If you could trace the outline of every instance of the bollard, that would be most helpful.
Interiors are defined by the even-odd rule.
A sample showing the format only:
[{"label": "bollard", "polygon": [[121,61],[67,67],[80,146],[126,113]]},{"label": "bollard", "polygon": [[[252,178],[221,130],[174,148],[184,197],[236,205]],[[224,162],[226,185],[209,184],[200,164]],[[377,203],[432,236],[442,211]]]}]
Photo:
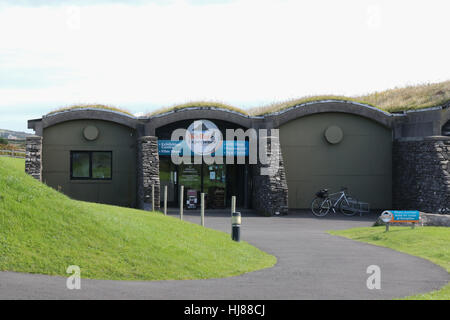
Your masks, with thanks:
[{"label": "bollard", "polygon": [[233,212],[232,217],[232,230],[231,237],[232,235],[232,240],[235,241],[239,242],[240,240],[240,234],[241,220],[241,216],[240,212]]},{"label": "bollard", "polygon": [[206,194],[202,193],[201,194],[201,224],[204,228],[205,225],[204,212],[204,195]]},{"label": "bollard", "polygon": [[164,215],[167,215],[167,200],[168,196],[167,194],[168,190],[168,186],[166,185],[165,184],[164,191]]},{"label": "bollard", "polygon": [[232,196],[231,199],[231,213],[232,215],[235,211],[236,213],[236,196]]},{"label": "bollard", "polygon": [[183,220],[183,208],[184,202],[183,204],[184,200],[184,187],[185,186],[181,185],[180,190],[180,219]]},{"label": "bollard", "polygon": [[152,184],[152,210],[154,213],[155,209],[155,202],[154,204],[155,200],[154,184]]}]

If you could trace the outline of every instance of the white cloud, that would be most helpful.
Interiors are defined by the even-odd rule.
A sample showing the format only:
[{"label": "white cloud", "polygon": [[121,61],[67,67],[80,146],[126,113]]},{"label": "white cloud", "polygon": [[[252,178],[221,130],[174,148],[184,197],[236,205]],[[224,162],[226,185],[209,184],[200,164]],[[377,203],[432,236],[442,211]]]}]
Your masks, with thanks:
[{"label": "white cloud", "polygon": [[[304,3],[299,1],[238,0],[230,2],[197,5],[184,1],[175,1],[167,5],[153,4],[135,5],[101,4],[77,7],[64,6],[12,7],[0,7],[0,84],[9,81],[15,68],[26,71],[29,78],[47,85],[39,88],[17,85],[0,87],[0,106],[46,104],[52,107],[61,104],[93,102],[120,105],[165,105],[197,99],[219,100],[241,106],[292,98],[310,94],[338,94],[353,95],[410,83],[445,80],[449,75],[447,32],[449,28],[447,2],[398,1],[394,2],[353,0],[345,2],[319,1]],[[132,110],[139,113],[147,110]]]}]

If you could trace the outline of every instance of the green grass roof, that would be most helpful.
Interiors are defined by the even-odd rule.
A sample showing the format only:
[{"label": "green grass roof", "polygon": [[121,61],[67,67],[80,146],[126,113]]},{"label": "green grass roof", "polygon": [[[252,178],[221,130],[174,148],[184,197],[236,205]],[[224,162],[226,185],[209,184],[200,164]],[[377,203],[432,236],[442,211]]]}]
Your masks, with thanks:
[{"label": "green grass roof", "polygon": [[426,84],[396,88],[357,97],[355,99],[363,101],[389,112],[394,112],[426,108],[448,104],[450,101],[450,80],[438,83]]},{"label": "green grass roof", "polygon": [[[145,115],[149,117],[190,108],[221,109],[238,113],[247,116],[259,116],[282,111],[305,103],[326,100],[335,100],[355,102],[368,105],[390,113],[446,105],[450,104],[450,80],[431,84],[423,84],[391,89],[372,93],[365,95],[350,97],[331,95],[310,96],[274,103],[268,105],[246,109],[239,108],[222,102],[200,101],[194,101],[161,108]],[[83,105],[76,105],[59,108],[47,114],[49,115],[60,112],[85,108],[90,108],[108,110],[123,113],[135,117],[130,111],[110,106],[99,104],[87,104]]]},{"label": "green grass roof", "polygon": [[63,107],[58,108],[48,113],[47,115],[50,115],[58,113],[72,110],[87,109],[98,109],[123,113],[133,117],[135,116],[129,111],[125,109],[115,107],[101,104],[76,104],[78,105],[74,105]]},{"label": "green grass roof", "polygon": [[395,112],[433,107],[443,105],[450,102],[450,80],[444,82],[411,86],[400,88],[396,88],[360,96],[350,97],[329,95],[315,96],[310,96],[278,103],[274,103],[266,106],[256,107],[249,110],[250,114],[262,115],[277,112],[305,103],[324,100],[338,100],[355,102],[369,105],[387,112]]},{"label": "green grass roof", "polygon": [[198,107],[207,109],[210,108],[222,109],[239,113],[243,115],[250,115],[246,110],[236,107],[223,103],[219,102],[199,101],[194,101],[185,103],[162,108],[154,111],[146,115],[148,116],[152,116],[174,111],[178,111],[183,109],[194,108]]}]

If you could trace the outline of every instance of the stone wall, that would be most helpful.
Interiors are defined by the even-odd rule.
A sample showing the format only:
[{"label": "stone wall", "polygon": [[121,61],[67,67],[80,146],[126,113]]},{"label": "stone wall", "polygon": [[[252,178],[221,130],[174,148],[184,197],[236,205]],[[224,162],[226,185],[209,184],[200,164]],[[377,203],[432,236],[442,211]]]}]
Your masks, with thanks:
[{"label": "stone wall", "polygon": [[450,168],[449,164],[450,156],[450,137],[438,136],[413,139],[406,139],[394,141],[393,148],[393,209],[416,210],[429,213],[450,214]]},{"label": "stone wall", "polygon": [[138,139],[138,163],[137,167],[138,173],[138,205],[140,209],[148,210],[152,210],[152,185],[154,185],[155,210],[159,210],[160,206],[160,191],[159,168],[158,141],[157,137],[151,136],[145,136]]},{"label": "stone wall", "polygon": [[450,227],[450,214],[436,214],[420,213],[421,224],[423,225],[432,226],[443,226]]},{"label": "stone wall", "polygon": [[[253,166],[253,191],[252,189],[253,207],[257,212],[267,216],[273,215],[278,213],[283,214],[287,210],[288,202],[288,190],[283,159],[278,137],[276,137],[276,140],[269,139],[268,144],[268,149],[267,153],[268,157],[272,157],[272,146],[276,143],[277,145],[275,149],[278,149],[279,156],[277,160],[278,166],[263,165],[259,163]],[[269,170],[270,175],[261,175],[261,169]]]},{"label": "stone wall", "polygon": [[26,151],[25,168],[25,172],[33,177],[38,180],[42,182],[42,137],[38,136],[32,136],[26,138]]}]

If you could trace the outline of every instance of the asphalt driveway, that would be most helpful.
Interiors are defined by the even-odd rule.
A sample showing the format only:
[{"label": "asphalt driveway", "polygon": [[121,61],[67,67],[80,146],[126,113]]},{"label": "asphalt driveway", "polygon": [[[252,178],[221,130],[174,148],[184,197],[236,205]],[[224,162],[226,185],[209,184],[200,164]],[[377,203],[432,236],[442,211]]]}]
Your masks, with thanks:
[{"label": "asphalt driveway", "polygon": [[[278,263],[272,268],[225,279],[156,281],[148,282],[97,280],[81,279],[81,290],[66,290],[66,278],[42,275],[7,272],[0,272],[0,299],[200,299],[204,300],[211,299],[388,299],[432,291],[441,287],[449,281],[449,274],[443,269],[425,260],[391,250],[330,235],[325,231],[372,225],[376,215],[349,218],[338,214],[323,218],[316,218],[305,212],[298,212],[280,217],[260,217],[250,213],[243,214],[242,239],[277,257]],[[230,215],[226,212],[207,212],[205,226],[230,233]],[[381,270],[381,289],[368,289],[365,282],[369,276],[366,271],[369,265],[378,265]],[[198,212],[186,211],[184,219],[198,224],[200,220]]]}]

